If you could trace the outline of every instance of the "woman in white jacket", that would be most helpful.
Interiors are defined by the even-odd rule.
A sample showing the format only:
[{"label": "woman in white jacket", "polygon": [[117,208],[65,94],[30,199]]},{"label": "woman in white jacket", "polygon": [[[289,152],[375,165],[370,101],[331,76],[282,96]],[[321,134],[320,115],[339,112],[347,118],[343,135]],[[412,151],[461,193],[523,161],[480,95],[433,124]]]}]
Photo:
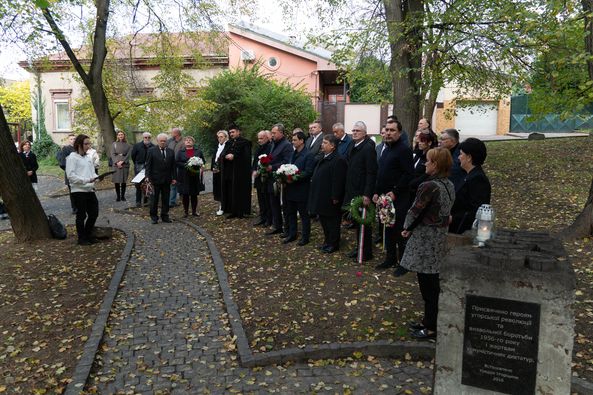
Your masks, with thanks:
[{"label": "woman in white jacket", "polygon": [[79,245],[89,245],[97,242],[92,233],[98,214],[98,202],[95,192],[95,181],[98,179],[92,159],[86,154],[91,145],[90,138],[85,135],[78,135],[74,142],[74,151],[66,158],[66,175],[70,183],[73,201],[77,210],[76,217],[76,226]]}]

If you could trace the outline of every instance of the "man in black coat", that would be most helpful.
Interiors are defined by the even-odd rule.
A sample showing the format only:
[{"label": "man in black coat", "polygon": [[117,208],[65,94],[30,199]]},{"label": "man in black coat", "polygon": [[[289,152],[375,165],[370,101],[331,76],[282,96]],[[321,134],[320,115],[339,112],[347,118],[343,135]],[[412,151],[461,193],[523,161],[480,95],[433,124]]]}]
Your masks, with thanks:
[{"label": "man in black coat", "polygon": [[[133,145],[131,152],[131,158],[134,164],[134,175],[136,175],[145,168],[148,150],[154,146],[151,141],[151,134],[147,132],[142,133],[143,140]],[[136,189],[136,207],[141,207],[142,203],[142,192],[141,183],[136,183],[135,187]]]},{"label": "man in black coat", "polygon": [[[344,206],[348,206],[353,198],[363,195],[363,202],[364,206],[369,206],[372,202],[376,182],[377,168],[377,164],[375,146],[374,142],[367,136],[367,128],[365,122],[359,121],[354,124],[352,131],[352,145],[346,156],[348,164],[348,172],[346,177]],[[364,262],[373,258],[372,247],[373,243],[371,226],[364,226],[363,258]],[[360,239],[360,234],[361,226],[357,225],[357,248],[349,254],[349,257],[356,258],[359,248],[358,244]]]},{"label": "man in black coat", "polygon": [[320,150],[321,145],[323,136],[321,122],[316,120],[309,125],[309,136],[305,143],[305,148],[307,148],[310,153],[314,155],[315,160],[319,160],[324,155]]},{"label": "man in black coat", "polygon": [[150,209],[150,214],[153,225],[158,222],[158,201],[160,195],[161,201],[161,218],[163,222],[171,222],[168,214],[169,210],[170,186],[176,183],[175,176],[175,154],[173,150],[167,147],[167,135],[162,133],[157,136],[157,146],[152,147],[147,153],[145,168],[146,177],[153,186],[153,194],[151,198]]},{"label": "man in black coat", "polygon": [[389,118],[386,124],[384,140],[385,146],[379,162],[375,191],[373,202],[377,202],[379,195],[388,194],[394,202],[396,213],[396,219],[394,227],[385,227],[385,238],[386,254],[385,261],[375,268],[381,270],[394,267],[403,255],[406,241],[401,234],[406,214],[412,202],[409,188],[409,184],[413,176],[413,167],[412,150],[404,142],[401,137],[402,126],[400,122]]},{"label": "man in black coat", "polygon": [[345,182],[347,170],[347,161],[337,153],[338,139],[332,135],[324,135],[322,143],[321,150],[324,156],[317,162],[311,181],[309,199],[309,213],[318,215],[324,232],[324,243],[319,248],[325,253],[333,253],[339,249],[340,237],[341,208],[344,197]]},{"label": "man in black coat", "polygon": [[241,218],[250,214],[251,210],[251,142],[241,136],[241,132],[239,128],[233,125],[229,129],[230,138],[221,154],[223,158],[221,167],[223,188],[222,200],[222,206],[225,213],[229,213],[228,218]]},{"label": "man in black coat", "polygon": [[300,246],[306,245],[309,241],[310,235],[310,219],[307,206],[309,194],[309,189],[310,179],[315,166],[315,160],[313,155],[309,153],[305,146],[305,137],[304,132],[300,131],[292,135],[292,140],[294,151],[289,164],[293,164],[300,170],[297,178],[286,186],[286,213],[288,224],[288,235],[283,241],[284,245],[297,239],[297,210],[301,219],[302,225],[302,229],[301,238],[297,244]]},{"label": "man in black coat", "polygon": [[[275,172],[283,164],[289,163],[293,150],[292,144],[284,137],[285,127],[280,123],[274,125],[271,130],[272,136],[272,147],[270,153],[272,159],[269,166],[272,172]],[[274,177],[269,177],[267,184],[268,192],[268,196],[270,203],[272,215],[272,230],[266,233],[269,235],[283,233],[283,222],[280,195],[274,192]]]},{"label": "man in black coat", "polygon": [[461,167],[459,156],[460,152],[459,143],[459,132],[455,129],[451,128],[443,131],[439,139],[439,146],[448,149],[452,155],[453,163],[448,179],[454,184],[456,193],[459,190],[464,180],[466,175],[465,171]]},{"label": "man in black coat", "polygon": [[257,134],[258,143],[258,147],[254,155],[252,163],[252,176],[254,179],[254,187],[256,188],[259,208],[259,219],[254,224],[254,226],[264,225],[265,226],[271,226],[272,222],[272,216],[270,204],[267,194],[267,180],[262,180],[262,176],[258,174],[259,162],[259,156],[269,154],[271,149],[271,136],[269,131],[262,130]]}]

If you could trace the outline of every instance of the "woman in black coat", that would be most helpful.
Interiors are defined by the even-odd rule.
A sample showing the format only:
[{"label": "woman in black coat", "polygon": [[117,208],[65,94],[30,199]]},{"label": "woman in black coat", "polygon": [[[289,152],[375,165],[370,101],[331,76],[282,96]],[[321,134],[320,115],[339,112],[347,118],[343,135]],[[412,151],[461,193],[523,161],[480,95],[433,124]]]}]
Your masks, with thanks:
[{"label": "woman in black coat", "polygon": [[459,159],[461,168],[467,173],[462,183],[456,193],[455,201],[451,210],[452,221],[449,227],[449,232],[460,234],[471,229],[478,208],[483,204],[489,204],[491,196],[491,185],[481,166],[485,161],[487,154],[486,146],[483,142],[475,138],[468,138],[459,145],[460,150]]},{"label": "woman in black coat", "polygon": [[333,253],[339,249],[340,236],[341,206],[344,198],[345,182],[347,170],[347,161],[336,152],[338,141],[336,137],[332,135],[325,135],[322,142],[321,149],[324,155],[318,162],[311,179],[309,199],[309,212],[314,215],[319,215],[319,220],[322,226],[324,233],[324,242],[320,249],[326,253]]},{"label": "woman in black coat", "polygon": [[[215,201],[221,202],[222,200],[221,166],[222,159],[221,154],[224,149],[225,145],[229,138],[227,130],[219,130],[216,135],[218,142],[217,149],[216,153],[213,155],[211,165],[212,174],[213,190],[213,196]],[[222,215],[223,213],[222,209],[220,206],[218,212],[217,210],[217,215]]]},{"label": "woman in black coat", "polygon": [[27,175],[32,184],[34,189],[37,190],[37,185],[38,179],[35,171],[39,168],[36,156],[31,150],[31,143],[27,140],[22,142],[20,147],[21,149],[20,155],[27,173]]},{"label": "woman in black coat", "polygon": [[205,189],[203,182],[203,167],[195,171],[187,169],[186,164],[191,157],[196,157],[202,159],[202,167],[205,161],[202,151],[198,148],[194,147],[195,141],[193,137],[188,136],[184,138],[184,148],[180,149],[176,155],[177,177],[177,191],[182,196],[182,200],[184,211],[184,217],[188,217],[189,204],[191,199],[192,216],[197,216],[198,193]]}]

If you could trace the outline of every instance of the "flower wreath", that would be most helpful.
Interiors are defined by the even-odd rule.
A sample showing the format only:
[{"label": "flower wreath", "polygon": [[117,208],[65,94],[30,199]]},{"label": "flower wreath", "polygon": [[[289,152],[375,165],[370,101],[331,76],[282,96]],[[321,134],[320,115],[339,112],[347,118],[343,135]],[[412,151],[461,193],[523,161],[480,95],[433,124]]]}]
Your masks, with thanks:
[{"label": "flower wreath", "polygon": [[359,196],[352,199],[350,205],[349,211],[352,218],[358,224],[366,226],[370,226],[374,224],[376,214],[375,209],[375,205],[371,204],[366,207],[367,213],[365,219],[362,218],[363,204],[363,196]]}]

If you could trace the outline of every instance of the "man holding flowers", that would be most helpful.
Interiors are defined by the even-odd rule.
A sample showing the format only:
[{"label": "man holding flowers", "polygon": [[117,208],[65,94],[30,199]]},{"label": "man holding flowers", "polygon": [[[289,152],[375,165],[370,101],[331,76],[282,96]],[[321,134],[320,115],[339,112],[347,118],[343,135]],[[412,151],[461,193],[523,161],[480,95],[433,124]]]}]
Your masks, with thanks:
[{"label": "man holding flowers", "polygon": [[300,246],[306,245],[309,241],[311,224],[307,206],[308,202],[310,178],[313,172],[315,164],[314,156],[309,152],[305,146],[306,139],[303,132],[299,131],[292,135],[292,142],[294,149],[289,163],[296,169],[294,175],[287,177],[286,194],[286,213],[288,224],[288,235],[283,241],[284,244],[295,241],[297,237],[297,211],[300,217],[302,225],[301,234],[301,238],[297,244]]},{"label": "man holding flowers", "polygon": [[266,160],[270,152],[271,146],[271,133],[266,130],[262,130],[257,134],[258,146],[253,158],[252,165],[252,175],[257,194],[259,210],[259,219],[254,224],[254,226],[265,225],[270,226],[272,223],[272,217],[269,199],[267,193],[267,179],[270,175],[267,169],[268,164]]}]

